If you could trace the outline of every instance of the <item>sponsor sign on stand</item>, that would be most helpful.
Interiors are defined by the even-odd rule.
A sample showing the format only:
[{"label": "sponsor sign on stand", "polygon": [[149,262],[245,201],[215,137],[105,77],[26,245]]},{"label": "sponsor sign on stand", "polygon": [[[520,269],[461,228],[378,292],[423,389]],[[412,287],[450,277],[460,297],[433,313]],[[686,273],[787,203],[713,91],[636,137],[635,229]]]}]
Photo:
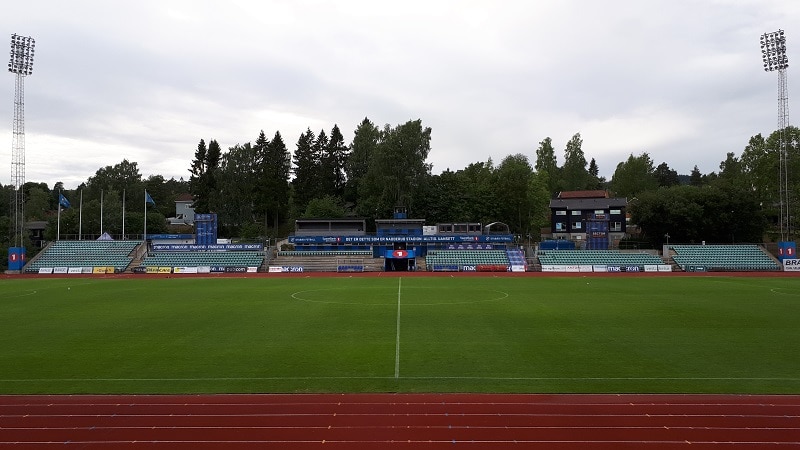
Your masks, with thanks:
[{"label": "sponsor sign on stand", "polygon": [[608,268],[607,265],[593,265],[593,271],[599,273],[603,273],[608,272]]},{"label": "sponsor sign on stand", "polygon": [[81,274],[83,268],[79,267],[69,267],[68,269],[68,273],[71,274]]},{"label": "sponsor sign on stand", "polygon": [[661,272],[672,272],[672,266],[670,265],[659,265],[658,267],[658,271]]},{"label": "sponsor sign on stand", "polygon": [[211,272],[211,267],[209,266],[198,266],[197,269],[197,273],[200,274],[207,274]]},{"label": "sponsor sign on stand", "polygon": [[241,266],[228,266],[224,269],[226,273],[246,273],[247,271],[247,267]]},{"label": "sponsor sign on stand", "polygon": [[178,274],[194,274],[198,273],[197,271],[197,267],[175,267],[173,271],[173,273]]},{"label": "sponsor sign on stand", "polygon": [[524,265],[511,265],[511,272],[525,272],[526,269]]},{"label": "sponsor sign on stand", "polygon": [[156,271],[160,274],[167,274],[172,273],[172,267],[158,267],[158,271]]},{"label": "sponsor sign on stand", "polygon": [[257,273],[258,269],[258,267],[247,267],[247,272],[250,273]]},{"label": "sponsor sign on stand", "polygon": [[154,251],[263,251],[263,244],[155,244],[150,247]]},{"label": "sponsor sign on stand", "polygon": [[146,273],[149,274],[154,274],[159,273],[159,268],[154,266],[150,266],[146,267]]},{"label": "sponsor sign on stand", "polygon": [[47,268],[41,267],[43,268],[40,268],[38,273],[41,274],[52,274],[53,272],[53,268]]},{"label": "sponsor sign on stand", "polygon": [[461,271],[468,272],[473,272],[477,271],[477,267],[474,265],[465,265],[461,266]]},{"label": "sponsor sign on stand", "polygon": [[513,235],[490,235],[468,236],[432,235],[425,235],[421,236],[341,236],[337,237],[327,236],[289,236],[288,240],[290,244],[316,244],[333,243],[356,244],[383,244],[399,242],[414,243],[418,242],[431,243],[451,243],[455,244],[462,243],[509,243],[513,241]]},{"label": "sponsor sign on stand", "polygon": [[[302,266],[269,266],[268,271],[270,273],[302,273],[304,270]],[[249,267],[247,272],[257,272],[257,267]]]},{"label": "sponsor sign on stand", "polygon": [[583,265],[579,266],[579,272],[593,272],[593,266],[589,265]]},{"label": "sponsor sign on stand", "polygon": [[139,267],[134,267],[132,270],[134,274],[143,274],[147,272],[147,268],[143,266],[137,266]]},{"label": "sponsor sign on stand", "polygon": [[68,268],[66,267],[56,267],[53,269],[53,273],[56,274],[67,274],[68,272]]},{"label": "sponsor sign on stand", "polygon": [[784,259],[783,262],[783,270],[785,271],[796,272],[800,272],[800,259]]},{"label": "sponsor sign on stand", "polygon": [[385,254],[385,258],[390,259],[412,259],[416,256],[414,250],[387,250]]},{"label": "sponsor sign on stand", "polygon": [[640,272],[640,267],[638,266],[626,266],[625,269],[626,272]]}]

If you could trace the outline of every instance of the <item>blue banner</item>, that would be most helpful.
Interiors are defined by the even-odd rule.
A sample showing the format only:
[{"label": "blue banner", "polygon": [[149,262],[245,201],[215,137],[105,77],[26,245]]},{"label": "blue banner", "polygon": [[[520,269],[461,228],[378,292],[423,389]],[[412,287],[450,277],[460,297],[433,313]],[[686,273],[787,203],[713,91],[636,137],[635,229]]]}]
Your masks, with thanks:
[{"label": "blue banner", "polygon": [[9,270],[15,271],[22,270],[25,264],[25,247],[10,247],[8,250],[8,266]]},{"label": "blue banner", "polygon": [[504,243],[513,242],[513,235],[485,235],[467,236],[428,235],[426,236],[319,236],[289,236],[289,243],[294,244],[323,244],[327,243],[332,244],[376,244],[399,243],[476,243],[499,242]]},{"label": "blue banner", "polygon": [[778,243],[778,248],[779,252],[778,257],[779,261],[783,262],[784,260],[797,258],[796,251],[796,243],[792,241],[782,241]]},{"label": "blue banner", "polygon": [[385,258],[390,259],[411,259],[415,258],[415,254],[414,250],[387,250],[385,253]]}]

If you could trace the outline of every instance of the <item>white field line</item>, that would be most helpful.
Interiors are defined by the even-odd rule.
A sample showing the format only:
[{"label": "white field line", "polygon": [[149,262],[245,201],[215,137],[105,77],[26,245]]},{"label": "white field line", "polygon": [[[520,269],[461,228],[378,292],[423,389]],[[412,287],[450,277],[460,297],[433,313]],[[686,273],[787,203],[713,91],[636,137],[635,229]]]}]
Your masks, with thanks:
[{"label": "white field line", "polygon": [[284,376],[282,377],[197,377],[175,378],[46,378],[24,379],[0,379],[0,383],[77,382],[155,382],[174,381],[178,382],[217,381],[295,381],[318,380],[392,380],[398,378],[406,380],[465,380],[488,381],[625,381],[775,381],[796,382],[800,381],[799,377],[502,377],[480,376],[387,376]]},{"label": "white field line", "polygon": [[401,304],[402,282],[402,278],[398,278],[397,308],[396,329],[396,342],[395,365],[395,369],[394,378],[399,380],[400,368],[400,336]]},{"label": "white field line", "polygon": [[[103,440],[66,442],[56,441],[40,441],[8,442],[0,441],[4,445],[56,445],[69,444],[100,445],[107,446],[112,445],[135,444],[140,445],[157,444],[164,445],[187,444],[310,444],[371,444],[394,445],[399,443],[394,440],[357,440],[353,439],[345,440],[337,440]],[[439,440],[416,440],[410,439],[401,443],[414,444],[506,444],[510,445],[527,444],[607,444],[620,445],[624,444],[645,445],[668,445],[681,447],[692,444],[709,445],[776,445],[774,441],[700,441],[678,440],[520,440],[516,439],[502,440],[461,440],[457,439]],[[780,445],[791,446],[800,444],[800,442],[779,442]]]}]

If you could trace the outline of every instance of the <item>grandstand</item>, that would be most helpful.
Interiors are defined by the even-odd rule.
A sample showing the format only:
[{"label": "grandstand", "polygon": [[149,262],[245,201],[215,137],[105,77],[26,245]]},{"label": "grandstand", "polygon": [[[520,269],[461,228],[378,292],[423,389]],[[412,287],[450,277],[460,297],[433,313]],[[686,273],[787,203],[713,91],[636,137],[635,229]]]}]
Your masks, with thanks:
[{"label": "grandstand", "polygon": [[665,264],[659,256],[641,252],[634,253],[611,250],[554,250],[552,251],[540,251],[539,255],[539,259],[542,265],[609,265],[632,266],[657,265]]},{"label": "grandstand", "polygon": [[[439,270],[457,271],[498,270],[507,271],[510,267],[510,259],[506,249],[513,239],[506,224],[496,222],[484,227],[479,223],[442,223],[425,227],[425,220],[408,218],[404,207],[396,207],[393,218],[375,220],[375,233],[367,233],[365,220],[353,218],[339,219],[298,219],[295,223],[295,233],[288,238],[274,260],[269,262],[269,272],[335,271],[344,272],[377,271],[393,272]],[[514,254],[520,262],[517,269],[526,267],[524,256]]]},{"label": "grandstand", "polygon": [[[283,272],[298,271],[321,272],[371,272],[382,271],[384,262],[379,259],[375,259],[371,250],[316,250],[312,251],[306,250],[296,251],[279,251],[276,258],[270,262],[270,266],[280,268],[286,268]],[[294,270],[287,269],[294,268]]]},{"label": "grandstand", "polygon": [[670,245],[671,258],[683,271],[776,271],[781,270],[781,266],[763,247],[753,244],[726,244],[724,245]]},{"label": "grandstand", "polygon": [[[197,231],[192,235],[147,235],[147,245],[140,241],[58,241],[50,244],[23,269],[28,273],[104,273],[130,271],[138,273],[268,272],[477,271],[618,272],[723,271],[780,271],[783,266],[759,245],[665,245],[663,257],[655,251],[631,251],[609,250],[611,226],[606,230],[610,214],[614,218],[617,211],[595,210],[581,216],[591,230],[586,236],[542,241],[537,247],[537,252],[525,255],[506,224],[495,222],[485,226],[479,223],[441,223],[426,226],[424,219],[409,219],[404,207],[397,207],[393,218],[375,221],[375,233],[366,232],[366,220],[354,218],[322,219],[297,219],[294,233],[276,247],[265,248],[262,243],[231,243],[230,239],[217,239],[216,214],[196,215]],[[592,245],[577,249],[586,239],[592,239]]]},{"label": "grandstand", "polygon": [[668,272],[672,270],[670,266],[665,264],[661,257],[655,254],[644,252],[622,252],[618,250],[539,250],[538,259],[542,271],[555,272]]},{"label": "grandstand", "polygon": [[160,251],[156,252],[152,252],[142,260],[140,267],[201,267],[205,266],[212,267],[261,267],[264,262],[264,256],[263,252],[257,251]]},{"label": "grandstand", "polygon": [[428,270],[437,271],[507,271],[510,265],[510,261],[506,250],[429,250],[425,259]]},{"label": "grandstand", "polygon": [[134,251],[143,241],[117,241],[113,240],[77,241],[60,240],[50,244],[23,269],[28,273],[38,273],[43,270],[48,271],[58,268],[74,269],[79,268],[112,267],[115,272],[125,271],[132,262]]}]

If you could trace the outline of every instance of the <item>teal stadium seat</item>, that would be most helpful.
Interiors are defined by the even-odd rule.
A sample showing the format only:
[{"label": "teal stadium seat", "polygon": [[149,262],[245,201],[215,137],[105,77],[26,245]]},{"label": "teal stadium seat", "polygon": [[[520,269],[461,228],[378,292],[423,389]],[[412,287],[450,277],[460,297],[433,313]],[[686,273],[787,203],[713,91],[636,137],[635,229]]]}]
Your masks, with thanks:
[{"label": "teal stadium seat", "polygon": [[539,252],[538,258],[542,265],[608,265],[631,266],[660,265],[665,263],[659,256],[647,253],[636,253],[620,252],[616,250],[549,250]]},{"label": "teal stadium seat", "polygon": [[700,267],[705,270],[716,271],[780,271],[781,267],[762,247],[754,244],[717,244],[713,245],[674,245],[670,247],[675,253],[673,260],[684,270],[692,270]]},{"label": "teal stadium seat", "polygon": [[192,267],[207,266],[230,267],[238,266],[255,267],[259,267],[263,264],[264,256],[263,252],[255,251],[230,251],[222,252],[212,251],[178,252],[152,252],[142,260],[141,266],[146,267]]},{"label": "teal stadium seat", "polygon": [[142,241],[64,241],[55,241],[47,248],[32,262],[25,267],[25,272],[32,273],[38,273],[40,268],[55,267],[66,267],[70,268],[81,267],[113,267],[118,271],[124,271],[130,264],[132,260],[132,252]]}]

